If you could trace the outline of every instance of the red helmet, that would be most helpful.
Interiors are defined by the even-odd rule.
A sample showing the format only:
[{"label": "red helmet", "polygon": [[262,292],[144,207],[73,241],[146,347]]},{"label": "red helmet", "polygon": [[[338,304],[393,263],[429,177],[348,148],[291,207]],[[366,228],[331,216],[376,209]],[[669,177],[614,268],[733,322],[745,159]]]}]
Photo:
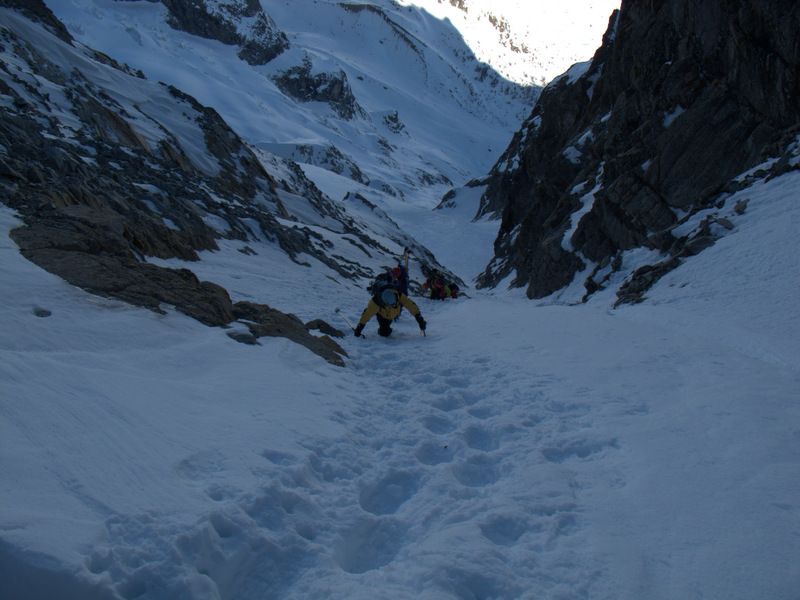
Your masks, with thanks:
[{"label": "red helmet", "polygon": [[402,273],[400,267],[396,267],[391,270],[391,274],[392,278],[397,279],[401,277]]}]

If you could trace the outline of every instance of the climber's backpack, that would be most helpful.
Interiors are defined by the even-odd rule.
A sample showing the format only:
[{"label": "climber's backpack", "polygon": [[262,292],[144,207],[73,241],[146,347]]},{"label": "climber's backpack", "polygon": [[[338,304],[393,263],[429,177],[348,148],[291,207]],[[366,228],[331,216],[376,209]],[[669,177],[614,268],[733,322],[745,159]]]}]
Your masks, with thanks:
[{"label": "climber's backpack", "polygon": [[374,297],[385,287],[389,284],[389,277],[388,273],[382,273],[376,277],[374,281],[368,286],[368,290],[370,294]]},{"label": "climber's backpack", "polygon": [[375,290],[372,297],[378,306],[382,308],[388,306],[396,306],[399,302],[399,292],[395,287],[385,282],[382,286]]}]

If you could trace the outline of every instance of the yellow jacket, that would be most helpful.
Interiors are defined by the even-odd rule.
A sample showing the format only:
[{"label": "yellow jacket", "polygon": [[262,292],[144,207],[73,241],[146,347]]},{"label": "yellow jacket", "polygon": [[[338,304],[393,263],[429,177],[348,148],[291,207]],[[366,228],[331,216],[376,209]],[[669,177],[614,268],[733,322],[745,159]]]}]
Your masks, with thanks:
[{"label": "yellow jacket", "polygon": [[[359,321],[359,325],[365,325],[371,318],[377,314],[389,320],[393,320],[401,313],[401,306],[380,306],[371,298]],[[395,290],[395,292],[399,297],[400,304],[408,309],[412,316],[416,316],[421,312],[416,304],[405,295]]]}]

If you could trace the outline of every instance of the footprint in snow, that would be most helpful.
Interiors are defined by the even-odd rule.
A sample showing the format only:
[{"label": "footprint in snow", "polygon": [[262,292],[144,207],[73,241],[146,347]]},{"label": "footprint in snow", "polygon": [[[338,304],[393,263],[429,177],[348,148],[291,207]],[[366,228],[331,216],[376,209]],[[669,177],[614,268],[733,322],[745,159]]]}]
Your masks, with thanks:
[{"label": "footprint in snow", "polygon": [[404,533],[406,528],[398,520],[388,517],[378,518],[370,517],[360,521],[343,532],[335,541],[333,547],[333,558],[343,571],[353,574],[360,574],[383,567],[393,561],[404,543]]},{"label": "footprint in snow", "polygon": [[395,471],[387,475],[375,483],[367,485],[362,489],[359,495],[359,504],[364,510],[377,516],[393,514],[398,510],[400,506],[408,500],[416,493],[420,486],[419,478],[414,474],[404,471]]},{"label": "footprint in snow", "polygon": [[516,517],[503,515],[499,515],[492,518],[487,522],[481,525],[480,528],[483,535],[494,544],[509,547],[515,545],[521,536],[528,531],[530,527],[528,523]]},{"label": "footprint in snow", "polygon": [[452,472],[458,482],[467,487],[479,488],[494,484],[500,479],[500,473],[495,460],[486,455],[480,455],[471,457],[452,466]]},{"label": "footprint in snow", "polygon": [[433,442],[425,442],[415,451],[415,456],[420,463],[430,466],[435,466],[443,463],[453,461],[453,450],[449,444]]},{"label": "footprint in snow", "polygon": [[421,421],[425,428],[432,433],[437,434],[446,434],[455,430],[456,426],[450,419],[435,415],[429,415],[422,418]]},{"label": "footprint in snow", "polygon": [[496,435],[492,432],[480,425],[471,425],[463,432],[462,437],[469,448],[485,452],[490,452],[499,448],[499,441]]}]

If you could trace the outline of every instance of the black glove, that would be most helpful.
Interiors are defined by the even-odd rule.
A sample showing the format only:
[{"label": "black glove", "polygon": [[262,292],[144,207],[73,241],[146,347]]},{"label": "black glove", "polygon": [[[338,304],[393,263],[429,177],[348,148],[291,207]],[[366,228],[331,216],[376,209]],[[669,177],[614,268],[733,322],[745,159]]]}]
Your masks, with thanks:
[{"label": "black glove", "polygon": [[359,324],[354,330],[354,335],[357,337],[361,337],[364,326],[363,324]]},{"label": "black glove", "polygon": [[422,314],[416,314],[415,318],[419,326],[420,330],[425,331],[426,329],[426,322],[421,315]]}]

